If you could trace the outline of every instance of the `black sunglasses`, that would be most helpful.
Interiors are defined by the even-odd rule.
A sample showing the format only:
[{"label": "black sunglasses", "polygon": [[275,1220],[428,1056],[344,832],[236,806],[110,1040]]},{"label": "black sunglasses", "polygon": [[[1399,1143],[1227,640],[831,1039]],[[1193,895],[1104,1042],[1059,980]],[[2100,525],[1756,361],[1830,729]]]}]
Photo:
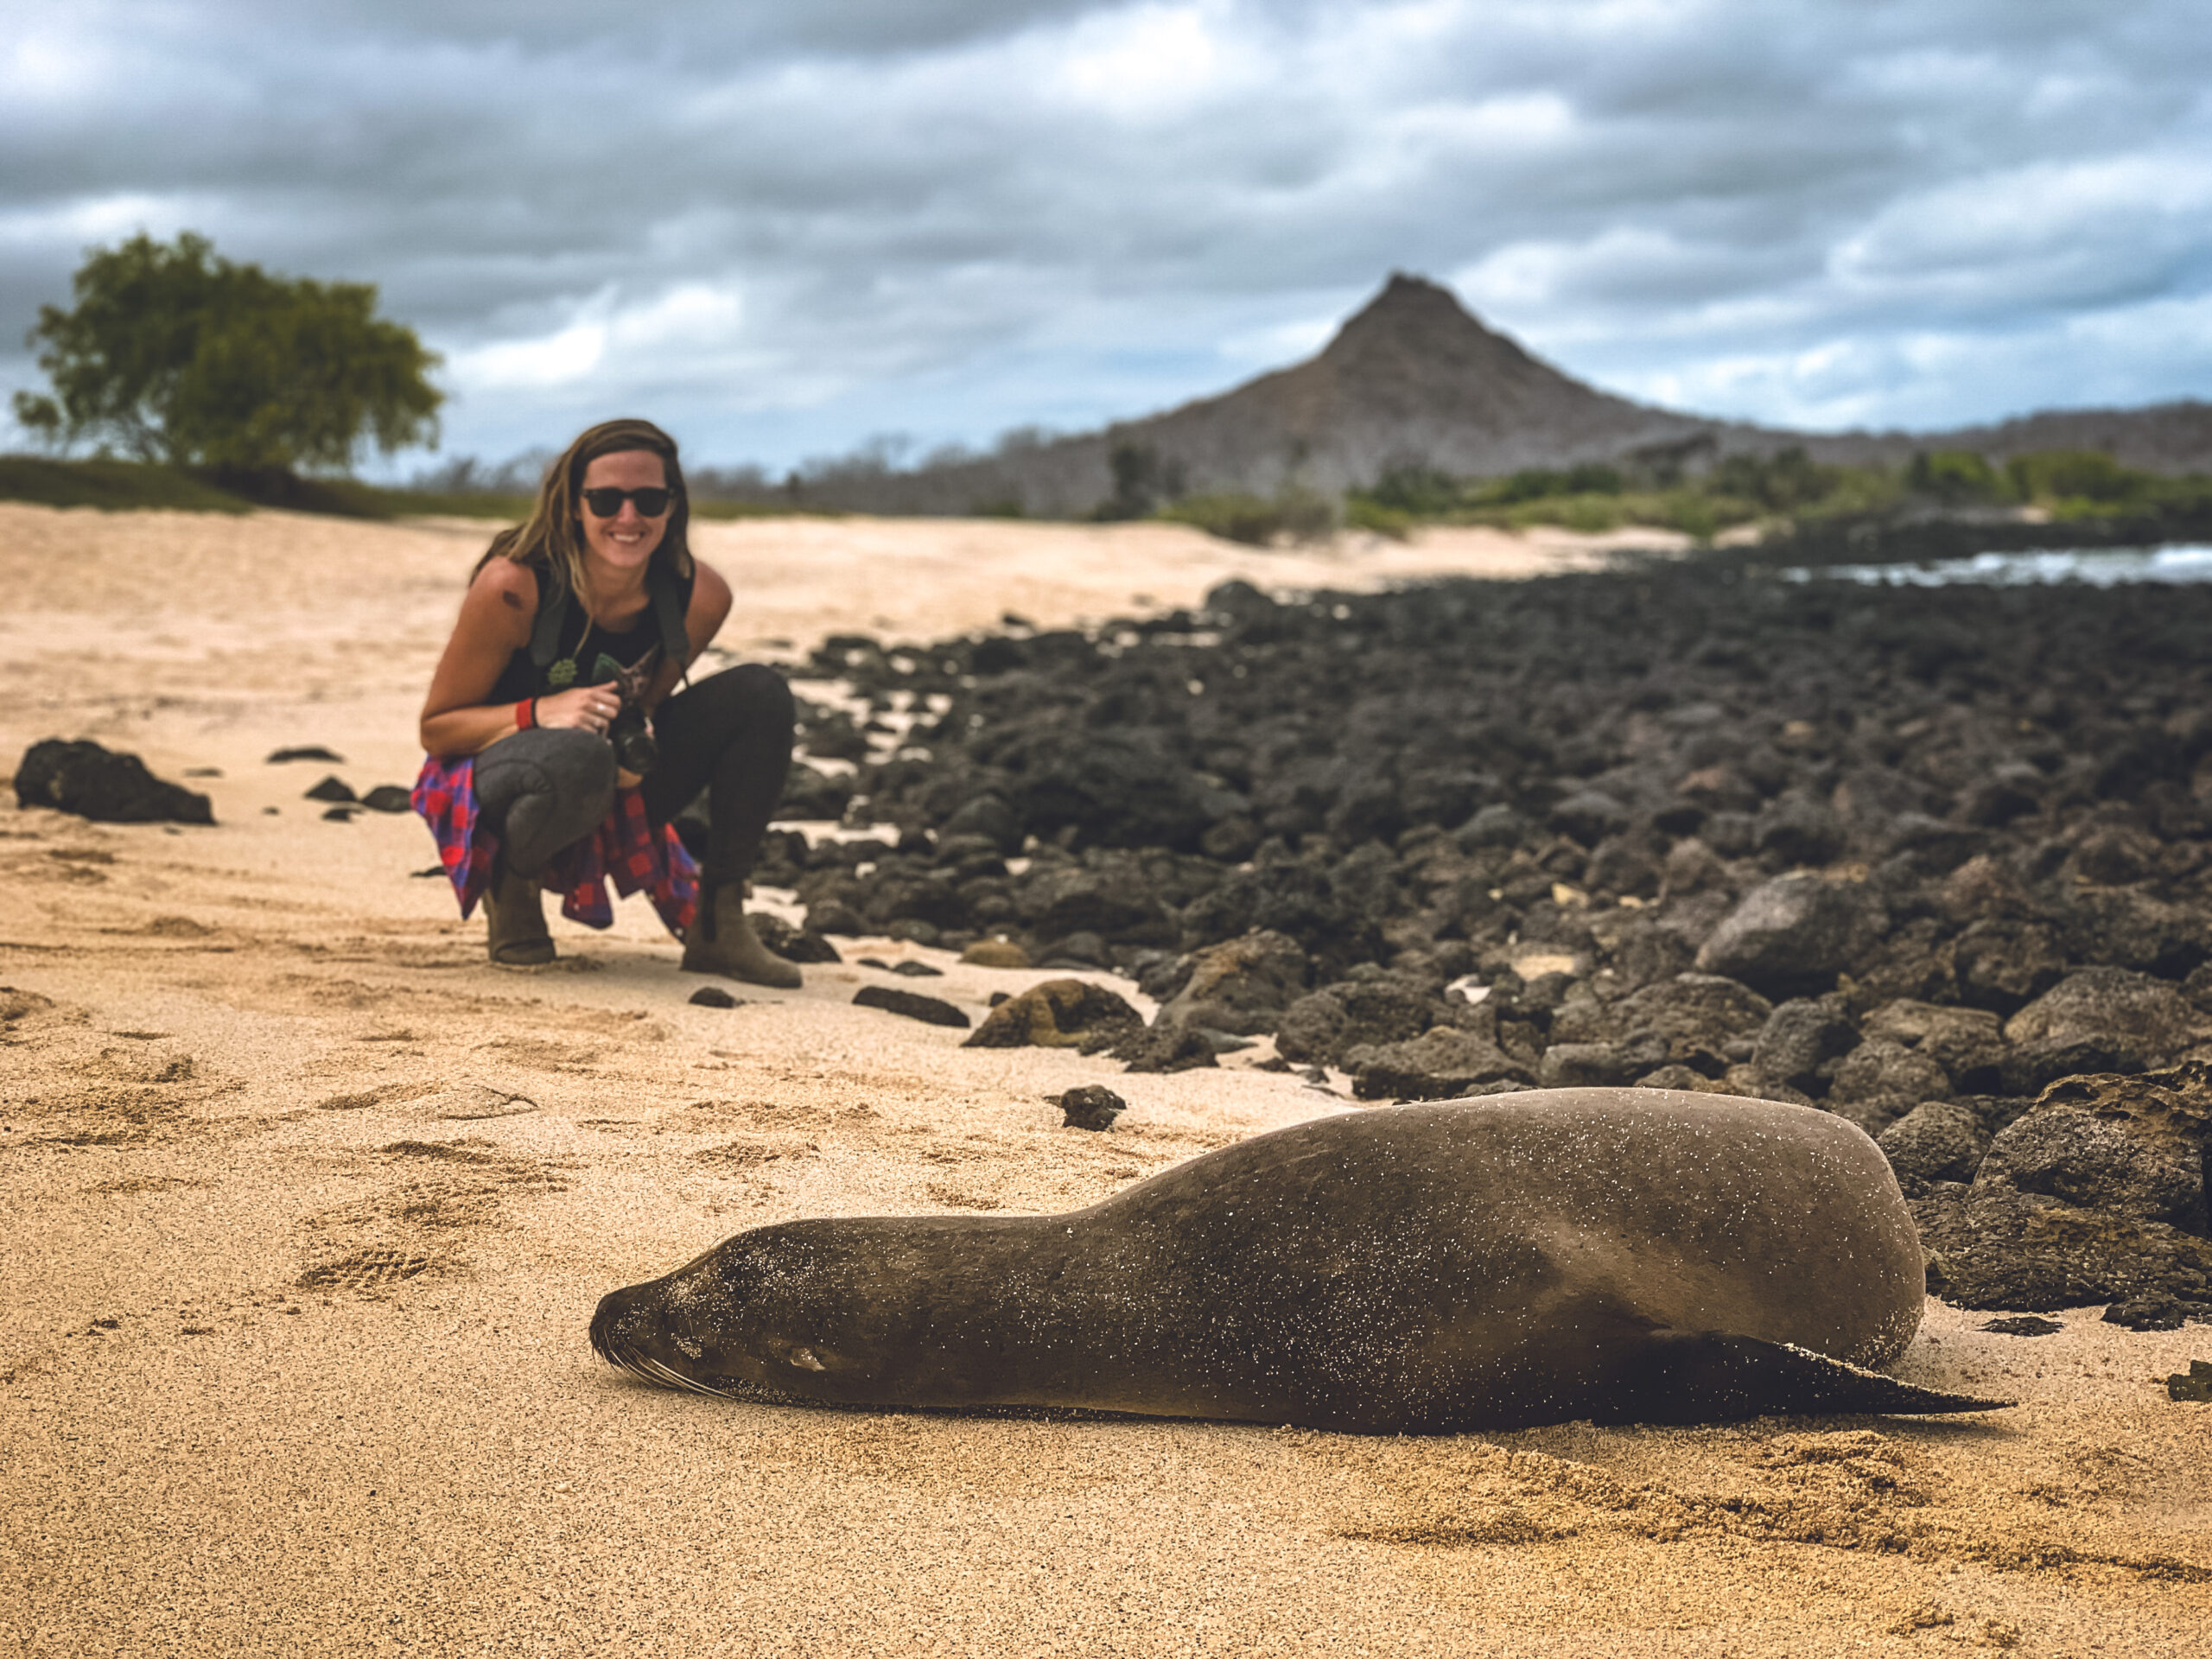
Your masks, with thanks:
[{"label": "black sunglasses", "polygon": [[653,486],[628,490],[608,486],[585,488],[580,493],[594,516],[604,518],[618,516],[626,499],[633,502],[639,514],[646,518],[658,518],[668,511],[675,493],[667,487]]}]

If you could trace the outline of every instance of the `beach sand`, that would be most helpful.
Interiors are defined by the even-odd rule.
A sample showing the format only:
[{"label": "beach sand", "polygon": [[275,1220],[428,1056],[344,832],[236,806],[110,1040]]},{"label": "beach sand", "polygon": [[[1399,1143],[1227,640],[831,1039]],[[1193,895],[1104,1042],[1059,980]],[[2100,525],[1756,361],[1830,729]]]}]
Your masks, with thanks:
[{"label": "beach sand", "polygon": [[[1351,1103],[1230,1056],[1222,1070],[1148,1077],[1060,1051],[962,1051],[959,1034],[849,1005],[870,969],[819,966],[796,994],[737,988],[743,1007],[705,1009],[641,898],[601,935],[554,920],[563,963],[536,973],[491,969],[411,815],[327,822],[302,791],[331,771],[357,789],[413,780],[418,699],[487,527],[448,520],[390,527],[282,515],[110,514],[0,505],[0,766],[47,735],[97,738],[213,795],[215,827],[118,826],[0,808],[0,1649],[22,1654],[1365,1654],[1583,1656],[2202,1652],[2212,1618],[2212,1407],[2170,1402],[2161,1378],[2212,1352],[2212,1329],[2132,1334],[2075,1310],[2060,1336],[2014,1339],[1934,1302],[1901,1375],[2022,1403],[1962,1420],[1814,1419],[1683,1431],[1587,1427],[1422,1440],[1321,1435],[1291,1427],[779,1409],[657,1391],[594,1360],[584,1333],[595,1300],[757,1224],[804,1216],[1076,1208],[1185,1156]],[[1589,539],[1490,533],[1276,554],[1230,546],[1178,528],[812,519],[703,525],[696,541],[739,593],[725,645],[791,661],[832,631],[922,640],[1019,613],[1044,626],[1192,603],[1216,581],[1358,587],[1442,571],[1511,576],[1592,562]],[[948,972],[922,987],[971,1009],[1039,978],[876,941],[846,953],[930,957]],[[1110,1134],[1062,1129],[1046,1096],[1098,1081],[1131,1103]],[[343,765],[265,765],[272,749],[327,744]]]}]

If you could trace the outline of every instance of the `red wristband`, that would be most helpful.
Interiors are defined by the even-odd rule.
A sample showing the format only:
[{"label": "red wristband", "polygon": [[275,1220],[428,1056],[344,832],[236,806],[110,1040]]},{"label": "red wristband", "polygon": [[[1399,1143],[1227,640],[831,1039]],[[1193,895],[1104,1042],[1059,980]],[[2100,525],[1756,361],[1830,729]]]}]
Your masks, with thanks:
[{"label": "red wristband", "polygon": [[515,705],[513,715],[518,730],[527,730],[536,726],[535,709],[535,697],[520,701]]}]

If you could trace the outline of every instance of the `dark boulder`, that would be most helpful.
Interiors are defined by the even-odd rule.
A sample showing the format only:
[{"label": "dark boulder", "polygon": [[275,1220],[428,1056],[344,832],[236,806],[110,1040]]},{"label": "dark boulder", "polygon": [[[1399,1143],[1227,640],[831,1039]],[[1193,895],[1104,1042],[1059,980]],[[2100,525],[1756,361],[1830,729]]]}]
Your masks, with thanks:
[{"label": "dark boulder", "polygon": [[1771,1004],[1736,981],[1707,974],[1686,974],[1644,987],[1616,1001],[1571,998],[1563,1003],[1550,1023],[1553,1043],[1614,1045],[1624,1052],[1622,1065],[1646,1071],[1667,1064],[1686,1065],[1707,1077],[1718,1077],[1731,1065],[1752,1057],[1756,1037],[1771,1018]]},{"label": "dark boulder", "polygon": [[2212,931],[2204,914],[2195,907],[2165,902],[2137,889],[2079,892],[2066,911],[2060,937],[2069,953],[2077,960],[2130,968],[2178,980],[2206,959]]},{"label": "dark boulder", "polygon": [[2060,1198],[2071,1205],[2177,1226],[2201,1236],[2209,1230],[2205,1186],[2207,1144],[2212,1138],[2212,1065],[2197,1062],[2145,1076],[2075,1076],[2051,1086],[2031,1110],[1996,1135],[1974,1178],[1977,1189],[2002,1187]]},{"label": "dark boulder", "polygon": [[2107,823],[2090,825],[2075,842],[2070,865],[2080,880],[2101,886],[2123,886],[2147,880],[2157,872],[2161,844],[2137,824]]},{"label": "dark boulder", "polygon": [[1646,843],[1630,836],[1613,836],[1594,848],[1583,879],[1592,893],[1649,899],[1658,893],[1665,874],[1660,856]]},{"label": "dark boulder", "polygon": [[1963,1103],[1935,1100],[1924,1102],[1882,1130],[1877,1139],[1907,1196],[1920,1196],[1933,1182],[1970,1182],[1992,1139],[1975,1108]]},{"label": "dark boulder", "polygon": [[1217,1047],[1207,1033],[1198,1029],[1159,1026],[1135,1028],[1087,1038],[1081,1046],[1084,1054],[1102,1053],[1124,1062],[1126,1071],[1132,1073],[1163,1073],[1217,1065]]},{"label": "dark boulder", "polygon": [[1290,1003],[1304,995],[1310,964],[1304,950],[1287,935],[1262,930],[1194,952],[1184,982],[1160,1011],[1157,1023],[1204,1027],[1243,1035],[1273,1033]]},{"label": "dark boulder", "polygon": [[1752,1061],[1769,1080],[1815,1094],[1824,1092],[1841,1060],[1859,1042],[1859,1035],[1838,1004],[1829,1000],[1795,999],[1777,1005],[1757,1036]]},{"label": "dark boulder", "polygon": [[1843,818],[1829,806],[1802,797],[1791,797],[1770,803],[1757,816],[1753,842],[1758,851],[1792,866],[1822,867],[1840,856],[1847,844],[1847,830]]},{"label": "dark boulder", "polygon": [[16,770],[14,784],[20,807],[48,807],[98,822],[124,823],[169,822],[208,825],[213,823],[210,798],[155,777],[137,755],[108,751],[94,741],[48,739],[30,745]]},{"label": "dark boulder", "polygon": [[[2177,1330],[2190,1320],[2212,1324],[2212,1301],[2185,1300],[2163,1294],[2115,1302],[2107,1308],[2101,1321],[2139,1332],[2159,1332]],[[2212,1400],[2212,1389],[2202,1396]]]},{"label": "dark boulder", "polygon": [[1458,1098],[1499,1085],[1526,1088],[1536,1081],[1530,1071],[1492,1043],[1471,1033],[1450,1027],[1436,1027],[1411,1039],[1392,1043],[1354,1045],[1344,1052],[1341,1067],[1352,1074],[1355,1096],[1363,1099],[1387,1098],[1427,1100]]},{"label": "dark boulder", "polygon": [[1663,1052],[1656,1055],[1611,1043],[1574,1042],[1553,1044],[1543,1051],[1537,1071],[1537,1081],[1543,1088],[1625,1087],[1663,1062]]},{"label": "dark boulder", "polygon": [[1599,790],[1584,789],[1567,796],[1553,807],[1548,818],[1552,827],[1572,837],[1586,847],[1592,847],[1628,828],[1631,816],[1628,809],[1617,798]]},{"label": "dark boulder", "polygon": [[2039,1312],[2156,1294],[2199,1300],[2212,1299],[2212,1243],[2167,1224],[2068,1205],[2059,1198],[2006,1187],[1942,1184],[1910,1203],[1929,1261],[1928,1289],[1954,1306]]},{"label": "dark boulder", "polygon": [[818,936],[836,935],[856,938],[868,932],[868,924],[850,905],[841,900],[830,899],[809,904],[806,912],[806,931]]},{"label": "dark boulder", "polygon": [[969,902],[953,884],[936,874],[905,872],[880,874],[868,885],[865,915],[876,930],[896,936],[896,924],[919,921],[938,930],[962,929],[970,926],[974,919]]},{"label": "dark boulder", "polygon": [[1952,1091],[1951,1079],[1930,1057],[1884,1037],[1864,1041],[1840,1064],[1824,1103],[1872,1135],[1878,1135],[1887,1125],[1926,1101],[1947,1097]]},{"label": "dark boulder", "polygon": [[852,999],[855,1005],[876,1008],[937,1026],[966,1029],[973,1023],[967,1013],[942,999],[888,987],[871,985],[862,987]]},{"label": "dark boulder", "polygon": [[2010,1014],[2056,986],[2065,972],[2065,957],[2054,929],[2044,924],[1998,918],[1975,920],[1961,934],[1953,949],[1954,975],[1961,1001],[2001,1014]]},{"label": "dark boulder", "polygon": [[2147,1076],[2071,1077],[2048,1090],[2034,1109],[1997,1135],[1969,1187],[1939,1184],[1912,1207],[1931,1253],[1930,1290],[1959,1305],[2037,1310],[2152,1296],[2212,1300],[2212,1243],[2205,1239],[2204,1158],[2212,1122],[2212,1065],[2195,1062]]},{"label": "dark boulder", "polygon": [[1735,978],[1768,995],[1815,995],[1827,989],[1880,938],[1888,920],[1879,901],[1865,883],[1799,876],[1781,878],[1752,889],[1705,942],[1696,962],[1700,971]]},{"label": "dark boulder", "polygon": [[2009,762],[1996,767],[1990,775],[1970,785],[1960,804],[1957,815],[1965,823],[1980,827],[2000,827],[2042,810],[2049,782],[2034,766],[2022,762]]},{"label": "dark boulder", "polygon": [[2004,1028],[2004,1039],[2019,1051],[2015,1092],[2073,1073],[2138,1072],[2166,1065],[2197,1038],[2204,1022],[2173,985],[2126,969],[2102,966],[2079,969],[2012,1017]]},{"label": "dark boulder", "polygon": [[997,794],[983,794],[970,798],[950,817],[939,829],[943,836],[973,836],[987,841],[1001,853],[1007,855],[1019,851],[1023,839],[1020,823],[1010,805]]},{"label": "dark boulder", "polygon": [[1862,1028],[1866,1038],[1887,1039],[1916,1050],[1947,1074],[1955,1090],[1971,1091],[1999,1087],[2006,1066],[2007,1051],[1998,1015],[1985,1010],[1941,1006],[1910,999],[1891,1001],[1868,1015]]},{"label": "dark boulder", "polygon": [[1379,918],[1352,910],[1325,873],[1301,861],[1259,864],[1234,873],[1184,909],[1182,945],[1187,951],[1235,938],[1255,931],[1268,931],[1289,936],[1327,969],[1340,973],[1356,963],[1372,961],[1381,948]]},{"label": "dark boulder", "polygon": [[1174,944],[1179,935],[1179,921],[1134,868],[1071,865],[1033,869],[1016,899],[1016,912],[1024,928],[1040,942],[1060,939],[1075,933],[1090,933],[1109,943],[1158,946]]},{"label": "dark boulder", "polygon": [[850,779],[833,776],[798,760],[792,761],[774,814],[779,821],[804,820],[836,821],[842,817],[855,791]]},{"label": "dark boulder", "polygon": [[1089,732],[1077,743],[1055,741],[1028,752],[1026,769],[1013,780],[1010,804],[1027,832],[1041,836],[1071,829],[1084,844],[1129,847],[1156,846],[1194,849],[1207,826],[1242,804],[1214,800],[1190,767],[1152,733]]},{"label": "dark boulder", "polygon": [[1067,978],[1043,982],[995,1007],[963,1046],[980,1048],[1031,1046],[1079,1048],[1087,1038],[1142,1028],[1143,1020],[1135,1008],[1116,993],[1084,980]]},{"label": "dark boulder", "polygon": [[2021,1315],[1998,1319],[1986,1322],[1979,1328],[1985,1332],[2026,1338],[2038,1337],[2059,1333],[2065,1328],[2063,1323],[2035,1315]]},{"label": "dark boulder", "polygon": [[1525,819],[1512,806],[1503,803],[1492,803],[1479,809],[1454,833],[1460,848],[1471,853],[1484,849],[1510,849],[1519,846],[1529,834],[1529,827]]},{"label": "dark boulder", "polygon": [[1294,1063],[1342,1066],[1345,1051],[1357,1045],[1386,1045],[1415,1037],[1436,1022],[1444,1011],[1443,1001],[1433,987],[1396,976],[1380,974],[1329,985],[1290,1004],[1276,1030],[1277,1053]]}]

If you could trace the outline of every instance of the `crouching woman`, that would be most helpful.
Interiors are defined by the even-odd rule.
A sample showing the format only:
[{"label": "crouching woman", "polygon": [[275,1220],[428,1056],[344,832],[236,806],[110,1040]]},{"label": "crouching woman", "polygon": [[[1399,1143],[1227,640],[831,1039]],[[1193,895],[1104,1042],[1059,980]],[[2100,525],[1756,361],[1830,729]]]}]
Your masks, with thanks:
[{"label": "crouching woman", "polygon": [[[674,441],[650,422],[620,419],[588,429],[547,472],[527,522],[499,532],[476,569],[423,707],[419,734],[428,757],[413,801],[431,828],[466,918],[480,897],[488,917],[490,959],[506,967],[544,964],[556,954],[540,908],[541,888],[563,893],[564,914],[597,927],[612,922],[606,879],[624,894],[647,889],[665,924],[684,942],[683,969],[773,986],[797,987],[799,970],[763,947],[742,907],[747,882],[786,776],[793,741],[793,699],[780,675],[763,664],[736,666],[690,684],[686,669],[719,630],[733,605],[728,582],[690,554],[683,482]],[[704,790],[712,825],[703,862],[695,867],[671,823]]]}]

